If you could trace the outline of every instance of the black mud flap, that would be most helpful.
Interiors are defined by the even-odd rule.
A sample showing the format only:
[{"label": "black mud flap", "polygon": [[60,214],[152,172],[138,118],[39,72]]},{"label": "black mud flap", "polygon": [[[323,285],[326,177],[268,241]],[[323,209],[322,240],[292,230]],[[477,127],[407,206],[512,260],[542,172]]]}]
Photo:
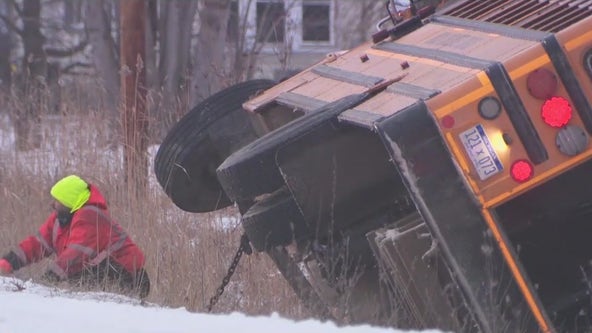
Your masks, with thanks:
[{"label": "black mud flap", "polygon": [[420,215],[413,213],[398,221],[394,225],[369,232],[367,237],[375,256],[379,263],[393,299],[392,306],[397,312],[398,323],[402,328],[428,329],[434,327],[447,331],[456,332],[475,332],[472,318],[466,315],[466,308],[458,304],[458,292],[454,285],[450,284],[450,276],[445,266],[440,263],[437,247]]},{"label": "black mud flap", "polygon": [[242,217],[241,222],[245,231],[253,247],[258,251],[265,251],[278,246],[285,246],[302,239],[306,237],[309,233],[306,227],[302,216],[294,200],[286,188],[282,188],[265,198],[255,203]]},{"label": "black mud flap", "polygon": [[285,248],[278,247],[268,249],[267,253],[295,293],[316,318],[323,320],[336,320],[325,302],[321,299],[303,273],[296,262],[290,257]]},{"label": "black mud flap", "polygon": [[399,204],[397,200],[404,197],[406,190],[399,177],[392,174],[392,165],[388,160],[388,155],[384,150],[380,140],[375,134],[365,129],[340,124],[315,135],[303,135],[277,151],[276,157],[277,165],[309,228],[316,237],[324,238],[333,233],[341,232],[355,224],[364,224],[370,227],[371,223],[367,223],[369,217],[391,210],[395,207],[408,208],[408,201]]},{"label": "black mud flap", "polygon": [[392,158],[397,173],[401,176],[421,216],[433,237],[437,240],[444,260],[452,273],[452,278],[461,291],[467,308],[483,333],[514,332],[538,332],[540,328],[523,297],[499,249],[473,196],[467,188],[453,161],[451,156],[427,107],[422,101],[402,110],[377,124],[377,130]]},{"label": "black mud flap", "polygon": [[241,200],[251,199],[263,194],[271,193],[283,186],[284,181],[280,172],[276,165],[276,157],[278,150],[302,136],[317,133],[323,133],[324,129],[329,130],[336,116],[346,110],[362,102],[370,95],[366,93],[360,93],[346,96],[305,115],[271,132],[252,142],[231,155],[219,166],[216,172],[220,183],[231,200],[237,202]]}]

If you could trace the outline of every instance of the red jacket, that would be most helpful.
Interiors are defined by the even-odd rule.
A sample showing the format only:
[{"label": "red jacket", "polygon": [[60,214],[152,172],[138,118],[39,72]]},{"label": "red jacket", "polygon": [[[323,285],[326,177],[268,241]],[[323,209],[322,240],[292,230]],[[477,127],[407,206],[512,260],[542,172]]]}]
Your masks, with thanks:
[{"label": "red jacket", "polygon": [[53,212],[39,229],[38,233],[23,240],[15,252],[24,265],[38,261],[54,253],[56,254],[56,261],[50,266],[50,270],[63,278],[71,277],[82,271],[84,267],[96,265],[108,257],[119,264],[132,274],[144,266],[145,260],[143,253],[116,221],[110,217],[104,197],[95,186],[89,184],[91,193],[89,199],[85,205],[74,213],[71,222],[62,229],[56,217],[57,213]]}]

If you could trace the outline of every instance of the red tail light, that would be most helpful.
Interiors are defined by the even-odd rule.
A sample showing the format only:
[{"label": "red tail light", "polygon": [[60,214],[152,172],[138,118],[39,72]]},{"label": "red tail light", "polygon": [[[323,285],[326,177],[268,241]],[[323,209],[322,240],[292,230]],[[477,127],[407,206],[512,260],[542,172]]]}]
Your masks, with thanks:
[{"label": "red tail light", "polygon": [[441,121],[442,121],[442,126],[445,128],[450,128],[454,127],[455,123],[455,118],[449,115],[447,115],[443,117]]},{"label": "red tail light", "polygon": [[534,169],[532,165],[529,161],[525,160],[516,160],[511,166],[510,172],[513,179],[517,182],[521,183],[531,179],[534,173]]},{"label": "red tail light", "polygon": [[541,113],[544,122],[550,126],[559,128],[564,126],[568,123],[572,116],[572,108],[568,100],[562,97],[552,97],[547,99],[542,106]]},{"label": "red tail light", "polygon": [[555,75],[550,71],[546,69],[542,68],[530,73],[527,78],[527,87],[530,94],[534,97],[543,100],[552,97],[555,93],[557,89],[557,79]]}]

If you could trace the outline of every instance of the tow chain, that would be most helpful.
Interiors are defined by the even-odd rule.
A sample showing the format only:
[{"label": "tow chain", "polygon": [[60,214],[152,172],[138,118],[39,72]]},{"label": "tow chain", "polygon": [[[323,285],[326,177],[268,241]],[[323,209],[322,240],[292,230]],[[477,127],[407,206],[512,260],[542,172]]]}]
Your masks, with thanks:
[{"label": "tow chain", "polygon": [[236,269],[241,257],[245,252],[248,256],[252,253],[252,249],[249,243],[249,240],[246,234],[242,234],[239,247],[234,257],[225,277],[223,279],[221,285],[217,288],[216,293],[210,300],[206,311],[211,312],[213,307],[218,301],[224,291]]}]

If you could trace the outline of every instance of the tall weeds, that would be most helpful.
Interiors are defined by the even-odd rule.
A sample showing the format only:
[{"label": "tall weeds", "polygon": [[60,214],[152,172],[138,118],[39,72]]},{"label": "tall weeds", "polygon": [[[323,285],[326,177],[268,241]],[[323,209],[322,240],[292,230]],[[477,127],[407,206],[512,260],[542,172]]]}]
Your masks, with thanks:
[{"label": "tall weeds", "polygon": [[[34,234],[51,211],[49,190],[53,183],[63,176],[75,173],[98,186],[107,199],[111,214],[127,231],[134,241],[144,250],[147,260],[146,268],[152,281],[152,289],[147,301],[166,306],[185,307],[193,311],[203,311],[218,288],[237,249],[242,231],[236,210],[232,208],[205,214],[189,214],[177,208],[164,193],[157,183],[149,165],[149,186],[141,198],[126,196],[121,147],[110,144],[116,132],[110,126],[100,99],[85,96],[84,89],[76,88],[72,94],[63,94],[60,114],[42,114],[40,124],[30,124],[42,137],[41,148],[28,151],[17,151],[14,145],[14,130],[10,114],[17,112],[27,101],[15,101],[8,97],[0,115],[0,251],[6,253],[26,236]],[[305,318],[308,314],[268,257],[262,253],[242,257],[237,270],[213,311],[218,312],[238,311],[254,315],[276,312],[288,317]],[[16,276],[25,279],[38,279],[48,265],[46,260],[17,271]],[[149,148],[150,163],[157,148],[153,146]]]}]

